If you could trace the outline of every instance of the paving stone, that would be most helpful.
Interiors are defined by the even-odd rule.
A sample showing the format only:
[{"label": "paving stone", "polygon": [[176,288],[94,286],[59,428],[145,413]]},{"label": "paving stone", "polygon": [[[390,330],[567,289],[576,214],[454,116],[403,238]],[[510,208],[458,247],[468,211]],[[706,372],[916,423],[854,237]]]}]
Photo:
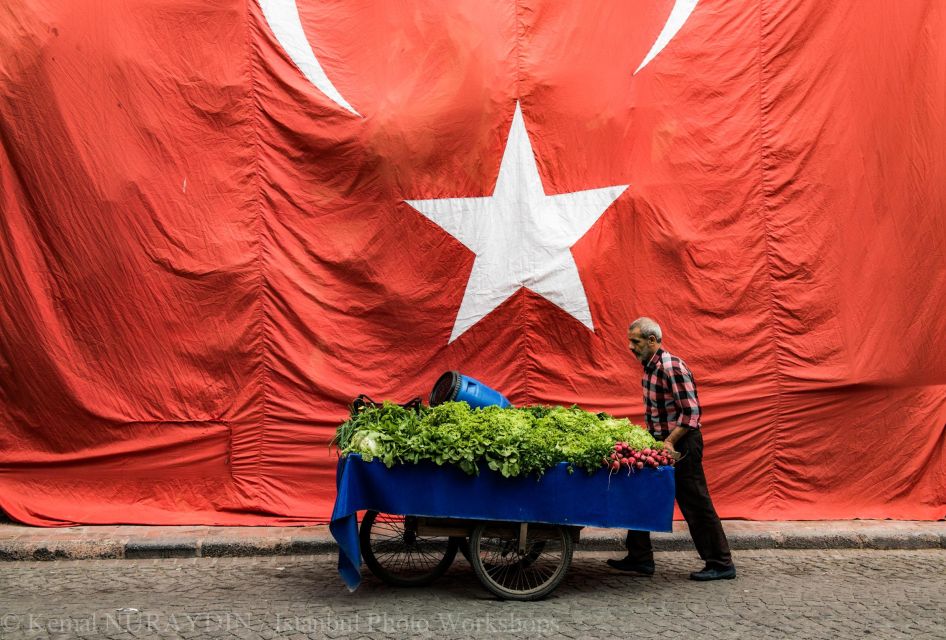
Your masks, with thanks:
[{"label": "paving stone", "polygon": [[99,560],[21,561],[0,564],[0,637],[5,639],[61,637],[106,638],[184,638],[233,637],[250,639],[283,637],[328,638],[618,638],[774,638],[849,639],[946,638],[946,552],[942,549],[892,550],[866,549],[818,550],[765,549],[735,552],[740,577],[733,581],[695,583],[686,575],[700,564],[693,551],[657,553],[657,573],[649,579],[614,572],[603,562],[615,553],[578,552],[563,584],[546,600],[533,603],[500,602],[483,589],[467,563],[459,558],[444,577],[429,587],[406,589],[390,587],[366,572],[361,588],[350,594],[337,575],[334,555]]}]

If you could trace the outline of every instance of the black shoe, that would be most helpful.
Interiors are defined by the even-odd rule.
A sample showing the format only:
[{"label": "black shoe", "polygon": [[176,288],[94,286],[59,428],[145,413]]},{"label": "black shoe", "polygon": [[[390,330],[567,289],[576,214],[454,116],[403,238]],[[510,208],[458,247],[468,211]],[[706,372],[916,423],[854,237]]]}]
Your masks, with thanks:
[{"label": "black shoe", "polygon": [[727,567],[711,567],[707,565],[703,570],[690,573],[690,579],[697,581],[708,581],[724,579],[734,579],[736,576],[736,570],[734,565]]},{"label": "black shoe", "polygon": [[610,559],[606,561],[609,566],[616,569],[627,572],[632,572],[647,576],[652,576],[655,571],[655,566],[652,564],[634,562],[626,558],[618,560]]}]

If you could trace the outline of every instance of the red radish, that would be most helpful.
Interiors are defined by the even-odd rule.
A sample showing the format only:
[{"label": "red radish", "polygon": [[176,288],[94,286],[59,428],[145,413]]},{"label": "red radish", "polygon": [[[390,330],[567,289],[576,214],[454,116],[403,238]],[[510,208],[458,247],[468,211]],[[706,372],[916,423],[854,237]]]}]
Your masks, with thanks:
[{"label": "red radish", "polygon": [[616,460],[614,461],[613,461],[611,465],[611,470],[616,471],[620,469],[620,463]]},{"label": "red radish", "polygon": [[644,467],[644,463],[640,461],[637,461],[634,466],[638,469],[642,469]]}]

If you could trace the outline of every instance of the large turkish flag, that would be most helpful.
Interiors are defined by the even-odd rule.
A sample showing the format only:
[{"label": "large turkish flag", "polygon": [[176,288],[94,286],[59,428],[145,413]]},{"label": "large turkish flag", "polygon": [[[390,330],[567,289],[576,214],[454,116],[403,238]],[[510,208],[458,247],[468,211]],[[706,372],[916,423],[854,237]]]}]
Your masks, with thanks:
[{"label": "large turkish flag", "polygon": [[334,497],[334,454],[326,447],[356,394],[402,401],[428,393],[438,375],[452,368],[482,380],[518,403],[572,404],[642,420],[640,368],[626,348],[627,321],[646,314],[663,323],[666,348],[685,359],[695,373],[703,405],[707,472],[721,516],[768,519],[879,517],[932,519],[946,516],[946,97],[946,8],[941,2],[650,0],[579,3],[519,0],[369,2],[268,0],[45,3],[19,0],[0,11],[0,508],[27,523],[300,523],[326,519]]}]

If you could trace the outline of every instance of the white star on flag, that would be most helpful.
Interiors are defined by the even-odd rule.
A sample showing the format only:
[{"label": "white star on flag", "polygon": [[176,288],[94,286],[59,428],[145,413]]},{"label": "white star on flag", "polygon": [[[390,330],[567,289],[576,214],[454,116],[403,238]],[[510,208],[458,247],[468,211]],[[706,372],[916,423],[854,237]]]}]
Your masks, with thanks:
[{"label": "white star on flag", "polygon": [[556,305],[593,331],[594,327],[588,302],[571,249],[629,185],[623,185],[552,195],[545,194],[518,101],[493,194],[485,197],[453,198],[405,201],[471,250],[476,256],[450,338],[450,343],[524,286]]}]

